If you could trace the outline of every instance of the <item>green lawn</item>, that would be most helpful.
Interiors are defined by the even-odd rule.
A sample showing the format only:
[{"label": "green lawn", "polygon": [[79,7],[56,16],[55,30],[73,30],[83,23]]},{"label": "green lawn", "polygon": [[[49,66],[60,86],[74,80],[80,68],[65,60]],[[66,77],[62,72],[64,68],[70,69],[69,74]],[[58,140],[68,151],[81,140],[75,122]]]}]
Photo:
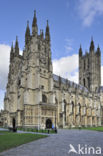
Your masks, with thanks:
[{"label": "green lawn", "polygon": [[27,134],[22,133],[22,134],[10,132],[0,131],[0,152],[4,151],[5,150],[9,149],[13,147],[19,146],[19,145],[27,143],[32,141],[46,137],[48,137],[46,135],[32,134],[28,133],[30,134],[25,133]]},{"label": "green lawn", "polygon": [[[48,133],[48,129],[40,129],[40,130],[33,128],[17,128],[17,130],[28,131],[33,132],[44,133]],[[55,133],[55,130],[51,129],[50,128],[49,133],[53,134],[51,133]]]},{"label": "green lawn", "polygon": [[77,127],[72,128],[70,129],[79,129],[83,130],[81,129],[86,130],[91,130],[103,132],[103,127],[79,127],[81,128]]},{"label": "green lawn", "polygon": [[89,127],[85,128],[81,128],[81,129],[88,130],[92,130],[99,131],[103,132],[103,127]]}]

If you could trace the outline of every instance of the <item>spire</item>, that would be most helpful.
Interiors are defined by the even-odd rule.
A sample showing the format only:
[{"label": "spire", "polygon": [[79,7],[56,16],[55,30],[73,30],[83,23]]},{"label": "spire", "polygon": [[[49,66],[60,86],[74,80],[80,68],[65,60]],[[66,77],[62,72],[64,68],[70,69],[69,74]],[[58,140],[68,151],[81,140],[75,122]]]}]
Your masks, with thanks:
[{"label": "spire", "polygon": [[98,44],[97,50],[97,54],[100,55],[101,55],[101,53],[99,45]]},{"label": "spire", "polygon": [[37,22],[36,13],[36,9],[34,12],[34,16],[32,24],[32,33],[34,36],[37,35],[38,29]]},{"label": "spire", "polygon": [[39,31],[41,32],[40,33],[41,39],[45,38],[44,37],[43,29]]},{"label": "spire", "polygon": [[50,35],[49,28],[48,21],[47,19],[47,23],[45,35],[45,39],[48,41],[50,41]]},{"label": "spire", "polygon": [[16,36],[15,49],[15,53],[18,57],[19,53],[19,46],[18,41],[18,37]]},{"label": "spire", "polygon": [[29,25],[29,21],[27,21],[27,25],[25,35],[25,45],[29,45],[28,44],[30,40],[30,32]]},{"label": "spire", "polygon": [[79,54],[79,56],[82,56],[82,48],[80,43]]},{"label": "spire", "polygon": [[42,28],[42,36],[44,36],[44,33]]},{"label": "spire", "polygon": [[12,41],[11,49],[11,53],[13,53],[13,43]]},{"label": "spire", "polygon": [[12,42],[10,54],[10,62],[11,62],[14,56],[14,51],[13,46],[13,42]]},{"label": "spire", "polygon": [[94,44],[93,37],[91,37],[91,41],[90,48],[90,52],[93,51],[94,51]]}]

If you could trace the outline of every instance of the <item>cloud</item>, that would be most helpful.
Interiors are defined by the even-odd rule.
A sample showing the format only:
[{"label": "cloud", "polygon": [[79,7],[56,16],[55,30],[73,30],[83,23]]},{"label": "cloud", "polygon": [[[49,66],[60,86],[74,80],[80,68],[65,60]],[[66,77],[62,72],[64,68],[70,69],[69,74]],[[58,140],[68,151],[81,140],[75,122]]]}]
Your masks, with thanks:
[{"label": "cloud", "polygon": [[79,15],[82,21],[84,26],[90,26],[93,22],[96,16],[98,16],[103,15],[103,0],[79,0],[79,5],[78,3],[79,8],[78,6],[79,14]]},{"label": "cloud", "polygon": [[[78,69],[78,64],[79,66],[78,61],[78,56],[79,55],[75,54],[74,55],[66,57],[63,57],[59,59],[53,60],[53,73],[61,76],[68,79],[69,80],[73,81],[74,82],[79,83],[78,78],[79,74]],[[103,66],[101,66],[101,84],[103,87]]]},{"label": "cloud", "polygon": [[72,48],[73,42],[73,40],[71,39],[66,39],[66,43],[65,48],[67,53],[69,53],[73,51],[73,46]]},{"label": "cloud", "polygon": [[0,44],[0,89],[4,90],[6,86],[8,74],[9,68],[9,64],[10,50],[10,46],[4,44]]},{"label": "cloud", "polygon": [[78,83],[78,56],[79,55],[75,54],[74,55],[66,57],[63,57],[57,60],[58,59],[54,60],[53,61],[53,73],[61,76],[65,78],[69,78],[68,79],[77,83]]},{"label": "cloud", "polygon": [[9,69],[9,64],[10,50],[10,46],[9,45],[1,44],[0,45],[0,109],[3,109],[3,101],[4,97],[5,89],[7,82],[8,73]]}]

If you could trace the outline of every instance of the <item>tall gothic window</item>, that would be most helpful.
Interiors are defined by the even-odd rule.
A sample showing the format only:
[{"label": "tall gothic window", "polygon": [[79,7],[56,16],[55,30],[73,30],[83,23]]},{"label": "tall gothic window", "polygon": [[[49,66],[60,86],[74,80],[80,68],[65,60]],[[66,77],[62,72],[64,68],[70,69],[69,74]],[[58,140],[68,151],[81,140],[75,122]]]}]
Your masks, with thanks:
[{"label": "tall gothic window", "polygon": [[58,102],[57,98],[55,98],[55,99],[55,103],[57,106]]},{"label": "tall gothic window", "polygon": [[64,119],[66,123],[66,101],[64,99],[64,111],[65,119]]},{"label": "tall gothic window", "polygon": [[72,100],[72,112],[74,115],[74,102]]},{"label": "tall gothic window", "polygon": [[84,62],[84,69],[85,71],[86,64],[85,59]]},{"label": "tall gothic window", "polygon": [[42,101],[43,103],[47,103],[47,98],[45,94],[43,94],[42,97]]},{"label": "tall gothic window", "polygon": [[18,79],[18,83],[17,83],[19,87],[21,85],[21,81],[22,80]]},{"label": "tall gothic window", "polygon": [[81,106],[79,102],[78,106],[79,104],[79,109],[80,121],[81,123]]},{"label": "tall gothic window", "polygon": [[90,78],[89,77],[87,78],[88,84],[88,88],[90,88]]},{"label": "tall gothic window", "polygon": [[86,86],[85,79],[83,79],[83,83],[84,87]]},{"label": "tall gothic window", "polygon": [[89,57],[88,59],[88,70],[89,68]]},{"label": "tall gothic window", "polygon": [[81,106],[79,102],[79,114],[81,114]]}]

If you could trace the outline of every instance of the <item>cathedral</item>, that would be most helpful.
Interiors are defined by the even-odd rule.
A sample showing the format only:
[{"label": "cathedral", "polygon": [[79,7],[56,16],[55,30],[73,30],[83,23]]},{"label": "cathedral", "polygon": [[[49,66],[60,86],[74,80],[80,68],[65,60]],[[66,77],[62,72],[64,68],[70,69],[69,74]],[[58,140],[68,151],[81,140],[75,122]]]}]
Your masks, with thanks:
[{"label": "cathedral", "polygon": [[27,26],[25,34],[25,47],[22,55],[20,55],[18,39],[16,36],[15,47],[12,43],[10,54],[10,61],[8,79],[4,101],[3,121],[3,125],[8,127],[12,127],[12,122],[15,121],[17,127],[33,127],[41,129],[56,127],[59,128],[64,128],[84,126],[84,127],[91,126],[101,126],[103,123],[103,88],[101,85],[101,52],[99,47],[95,50],[93,38],[91,41],[89,51],[84,54],[80,45],[79,54],[79,85],[69,80],[53,74],[53,69],[51,57],[51,41],[48,20],[44,36],[43,30],[40,31],[40,34],[38,34],[38,27],[37,22],[36,11],[35,10],[32,25],[32,33],[30,32],[29,23],[27,21]]}]

